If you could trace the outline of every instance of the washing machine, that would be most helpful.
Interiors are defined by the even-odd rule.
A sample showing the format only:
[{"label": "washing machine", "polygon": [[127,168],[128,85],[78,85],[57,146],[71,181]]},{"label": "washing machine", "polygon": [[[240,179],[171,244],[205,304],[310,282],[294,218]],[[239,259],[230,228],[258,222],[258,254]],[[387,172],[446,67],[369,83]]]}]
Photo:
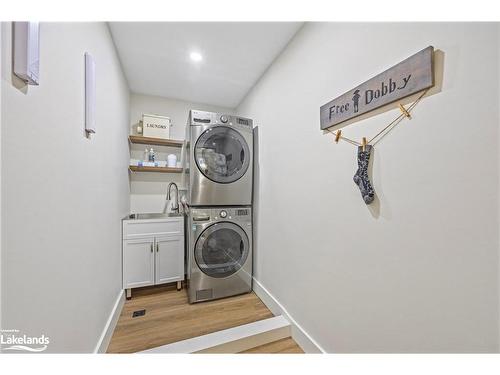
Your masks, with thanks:
[{"label": "washing machine", "polygon": [[237,116],[195,110],[191,110],[186,128],[185,161],[185,176],[184,183],[187,188],[187,198],[190,206],[225,206],[252,205],[253,173],[253,120]]},{"label": "washing machine", "polygon": [[188,248],[188,260],[187,273],[189,302],[193,303],[237,295],[250,292],[252,288],[252,207],[239,207],[231,207],[191,208],[188,217],[189,228],[187,250]]}]

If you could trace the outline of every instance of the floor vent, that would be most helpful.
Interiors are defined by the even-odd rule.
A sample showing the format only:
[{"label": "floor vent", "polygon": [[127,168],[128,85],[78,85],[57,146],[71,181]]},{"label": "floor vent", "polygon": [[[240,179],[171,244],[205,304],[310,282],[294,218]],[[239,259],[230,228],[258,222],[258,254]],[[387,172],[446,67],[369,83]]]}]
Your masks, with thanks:
[{"label": "floor vent", "polygon": [[146,311],[145,309],[141,310],[138,310],[133,312],[132,316],[133,318],[143,316],[145,315]]}]

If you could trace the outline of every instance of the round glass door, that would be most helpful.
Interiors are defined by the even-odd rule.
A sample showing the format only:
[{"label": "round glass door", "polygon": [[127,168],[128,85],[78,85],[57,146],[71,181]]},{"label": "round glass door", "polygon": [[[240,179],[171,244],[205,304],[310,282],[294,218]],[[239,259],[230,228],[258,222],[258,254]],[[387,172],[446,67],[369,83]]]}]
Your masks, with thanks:
[{"label": "round glass door", "polygon": [[244,231],[238,225],[227,222],[220,222],[212,225],[204,230],[198,239],[195,248],[195,258],[199,268],[204,273],[209,276],[217,278],[222,278],[227,277],[235,273],[244,265],[249,253],[249,243],[248,238]]},{"label": "round glass door", "polygon": [[208,129],[199,137],[194,149],[196,163],[198,168],[204,176],[217,183],[231,183],[236,181],[243,176],[249,167],[250,157],[250,151],[246,142],[240,133],[233,129],[225,126],[216,126]]}]

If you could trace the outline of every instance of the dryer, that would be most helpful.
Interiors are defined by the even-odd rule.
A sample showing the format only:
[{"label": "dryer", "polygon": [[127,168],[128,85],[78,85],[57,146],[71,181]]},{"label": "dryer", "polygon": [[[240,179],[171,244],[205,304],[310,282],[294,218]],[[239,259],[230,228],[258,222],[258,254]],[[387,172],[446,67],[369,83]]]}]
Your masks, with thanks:
[{"label": "dryer", "polygon": [[185,157],[185,184],[187,188],[187,199],[190,206],[225,206],[252,205],[253,173],[253,120],[237,116],[195,110],[191,110],[189,116],[186,132]]},{"label": "dryer", "polygon": [[190,303],[205,301],[251,292],[252,288],[252,209],[248,207],[211,207],[207,208],[191,208],[188,216],[189,228],[187,248],[188,252],[187,257],[188,263],[187,267],[188,293]]}]

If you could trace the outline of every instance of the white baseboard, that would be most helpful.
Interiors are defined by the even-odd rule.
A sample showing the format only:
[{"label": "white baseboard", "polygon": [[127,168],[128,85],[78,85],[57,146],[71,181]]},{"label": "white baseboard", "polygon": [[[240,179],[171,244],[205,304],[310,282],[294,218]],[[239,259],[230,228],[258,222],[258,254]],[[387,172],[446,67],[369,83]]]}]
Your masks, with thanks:
[{"label": "white baseboard", "polygon": [[125,295],[124,290],[120,290],[119,294],[112,309],[102,333],[96,346],[94,353],[106,353],[108,347],[112,337],[115,328],[121,313],[123,306],[125,302]]},{"label": "white baseboard", "polygon": [[275,317],[266,319],[196,337],[165,345],[140,352],[139,353],[157,354],[174,353],[237,353],[291,336],[291,326],[287,319],[282,316]]},{"label": "white baseboard", "polygon": [[291,325],[292,337],[303,350],[306,353],[327,353],[296,321],[288,312],[282,304],[260,283],[257,279],[253,278],[253,290],[257,296],[258,296],[274,315],[282,315],[289,321]]}]

